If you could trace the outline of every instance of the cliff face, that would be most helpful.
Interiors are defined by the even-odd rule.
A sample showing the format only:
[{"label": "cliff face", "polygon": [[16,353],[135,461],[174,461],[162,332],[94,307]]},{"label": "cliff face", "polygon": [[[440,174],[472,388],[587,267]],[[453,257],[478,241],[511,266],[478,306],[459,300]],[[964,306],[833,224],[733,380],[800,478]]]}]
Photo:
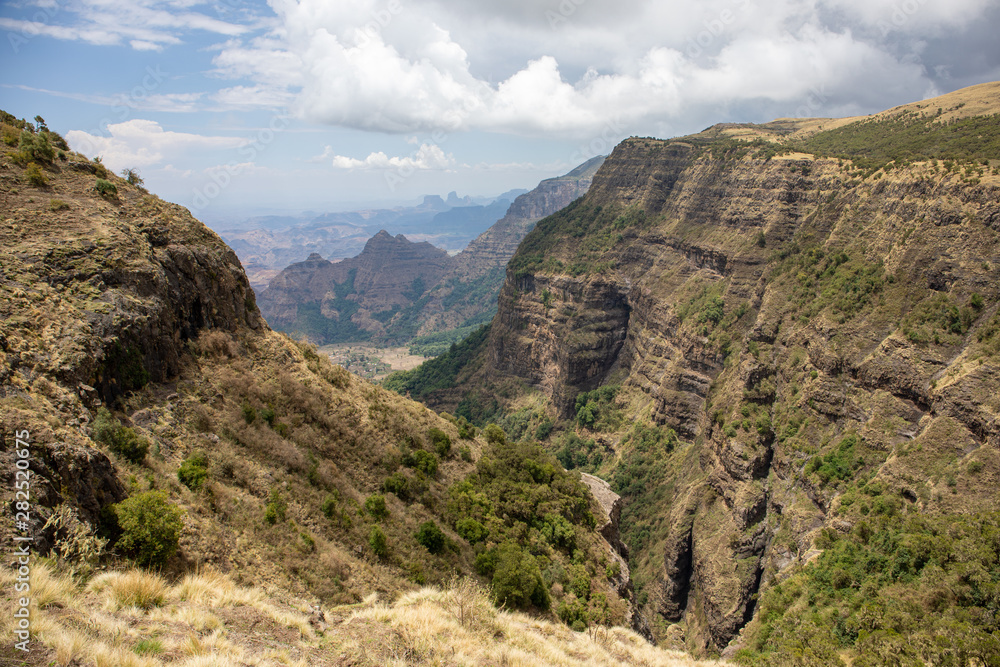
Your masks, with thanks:
[{"label": "cliff face", "polygon": [[[576,394],[607,384],[621,384],[618,402],[629,424],[650,424],[677,432],[681,443],[662,447],[651,460],[628,428],[615,434],[616,462],[604,470],[622,490],[649,464],[658,471],[625,496],[625,524],[658,526],[654,535],[636,539],[644,553],[633,553],[633,575],[643,582],[647,613],[670,623],[682,621],[690,647],[719,650],[740,645],[740,632],[755,615],[758,597],[817,553],[821,535],[845,535],[864,517],[840,502],[853,478],[880,480],[913,513],[949,515],[996,509],[995,480],[1000,466],[1000,177],[988,167],[950,168],[929,160],[874,170],[843,160],[694,140],[627,139],[608,157],[583,200],[536,225],[510,264],[481,365],[459,389],[523,383],[544,393],[560,417],[574,417]],[[845,483],[819,469],[849,450],[853,467]],[[448,391],[441,406],[452,409],[462,390]]]},{"label": "cliff face", "polygon": [[[107,456],[92,447],[86,432],[91,410],[102,401],[109,404],[149,381],[162,382],[178,374],[188,343],[207,328],[230,332],[262,328],[252,292],[234,253],[214,234],[179,206],[168,204],[118,180],[119,188],[113,196],[102,196],[93,189],[98,176],[111,177],[98,164],[70,159],[50,165],[45,185],[27,185],[6,147],[0,163],[0,246],[5,250],[0,265],[0,433],[6,446],[18,429],[30,432],[33,456],[32,498],[39,510],[32,515],[40,549],[46,550],[48,535],[40,531],[50,509],[63,499],[74,504],[83,519],[96,525],[102,508],[125,497],[126,491]],[[5,468],[13,475],[13,461]]]},{"label": "cliff face", "polygon": [[455,256],[455,268],[429,293],[427,303],[423,305],[418,318],[420,322],[419,332],[423,334],[451,329],[472,321],[476,321],[493,312],[499,290],[503,280],[504,268],[516,251],[521,241],[540,219],[561,209],[588,192],[593,176],[605,159],[602,155],[589,160],[562,177],[544,180],[536,188],[516,198],[504,216]]}]

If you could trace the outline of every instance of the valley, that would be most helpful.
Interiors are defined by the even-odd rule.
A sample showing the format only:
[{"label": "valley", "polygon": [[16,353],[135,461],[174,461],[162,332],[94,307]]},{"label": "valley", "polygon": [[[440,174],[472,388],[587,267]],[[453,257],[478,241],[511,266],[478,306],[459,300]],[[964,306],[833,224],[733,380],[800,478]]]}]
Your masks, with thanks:
[{"label": "valley", "polygon": [[[1000,199],[1000,83],[990,83],[864,117],[721,124],[672,140],[630,136],[613,151],[514,199],[494,224],[457,254],[382,228],[356,256],[332,262],[317,251],[286,267],[257,294],[235,251],[188,212],[70,148],[59,134],[4,112],[0,153],[0,358],[0,464],[13,473],[22,432],[30,434],[32,516],[15,524],[16,504],[4,502],[0,540],[32,535],[32,664],[485,664],[996,665],[1000,647]],[[4,632],[15,632],[12,595],[0,597]]]}]

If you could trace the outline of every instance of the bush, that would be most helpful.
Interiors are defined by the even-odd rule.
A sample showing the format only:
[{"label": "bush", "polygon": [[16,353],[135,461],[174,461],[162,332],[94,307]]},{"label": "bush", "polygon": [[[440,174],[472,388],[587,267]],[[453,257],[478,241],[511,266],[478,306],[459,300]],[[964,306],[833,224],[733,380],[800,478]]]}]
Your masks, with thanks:
[{"label": "bush", "polygon": [[376,525],[371,528],[369,535],[369,545],[375,555],[380,559],[385,558],[388,554],[387,539],[384,533],[379,526]]},{"label": "bush", "polygon": [[47,185],[47,180],[38,163],[32,162],[27,165],[25,172],[25,176],[30,184],[37,187],[43,187]]},{"label": "bush", "polygon": [[62,200],[58,199],[51,199],[49,207],[52,212],[56,212],[64,210],[68,210],[70,208],[68,204]]},{"label": "bush", "polygon": [[467,517],[459,520],[456,524],[456,530],[461,537],[472,544],[485,540],[489,533],[487,529],[476,519]]},{"label": "bush", "polygon": [[25,163],[33,161],[45,164],[51,163],[55,157],[55,152],[48,139],[45,133],[36,134],[25,131],[21,133],[19,143],[18,158]]},{"label": "bush", "polygon": [[409,479],[403,474],[398,472],[389,476],[383,483],[383,490],[394,494],[399,498],[404,499],[408,496],[409,490]]},{"label": "bush", "polygon": [[541,609],[548,609],[550,602],[549,594],[544,584],[538,564],[532,555],[524,551],[515,544],[507,542],[498,547],[496,564],[493,579],[493,594],[497,603],[520,608],[525,608],[532,605]]},{"label": "bush", "polygon": [[438,469],[438,459],[436,455],[430,452],[423,450],[416,450],[412,455],[412,467],[424,473],[429,477],[434,477]]},{"label": "bush", "polygon": [[106,445],[118,456],[133,463],[142,463],[148,451],[149,445],[147,440],[138,436],[132,428],[124,427],[117,419],[113,418],[107,408],[101,407],[95,419],[93,429],[93,439]]},{"label": "bush", "polygon": [[428,437],[438,455],[442,458],[446,458],[451,451],[452,442],[449,436],[443,430],[436,428],[431,428],[428,432]]},{"label": "bush", "polygon": [[126,179],[129,184],[140,188],[143,185],[144,181],[139,174],[137,170],[133,169],[123,169],[121,173],[122,177]]},{"label": "bush", "polygon": [[506,444],[506,435],[502,429],[497,425],[493,423],[490,423],[484,428],[483,433],[487,441],[491,445],[501,445]]},{"label": "bush", "polygon": [[462,460],[466,462],[473,462],[472,453],[470,447],[466,445],[462,445],[459,449],[459,455]]},{"label": "bush", "polygon": [[257,419],[257,411],[248,401],[244,400],[241,407],[241,413],[246,424],[251,424]]},{"label": "bush", "polygon": [[163,565],[177,550],[180,534],[183,527],[182,517],[184,511],[167,501],[166,491],[147,491],[133,496],[113,506],[113,510],[117,520],[121,535],[115,547],[140,566],[154,567]]},{"label": "bush", "polygon": [[178,480],[192,491],[196,491],[200,488],[208,474],[207,468],[208,464],[208,457],[202,452],[195,452],[183,461],[178,471]]},{"label": "bush", "polygon": [[417,541],[431,553],[436,554],[444,550],[447,538],[434,521],[428,521],[421,524],[415,535]]},{"label": "bush", "polygon": [[337,501],[332,496],[328,496],[321,505],[321,511],[327,519],[333,519],[336,514],[337,508]]},{"label": "bush", "polygon": [[267,503],[265,507],[265,521],[269,524],[274,525],[279,520],[284,521],[286,516],[287,507],[287,503],[281,495],[277,488],[273,488],[271,492]]},{"label": "bush", "polygon": [[94,188],[97,193],[106,198],[117,198],[117,187],[109,181],[98,178]]},{"label": "bush", "polygon": [[386,504],[384,496],[378,494],[374,494],[365,499],[364,506],[366,511],[376,519],[381,520],[389,516],[389,511]]}]

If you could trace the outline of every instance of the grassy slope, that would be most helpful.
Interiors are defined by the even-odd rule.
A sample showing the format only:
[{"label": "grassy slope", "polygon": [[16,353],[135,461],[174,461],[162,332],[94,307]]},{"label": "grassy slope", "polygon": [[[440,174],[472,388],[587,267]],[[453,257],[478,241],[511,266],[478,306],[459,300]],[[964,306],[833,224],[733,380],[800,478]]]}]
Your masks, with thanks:
[{"label": "grassy slope", "polygon": [[[493,607],[483,589],[470,580],[454,580],[447,589],[425,588],[403,595],[394,602],[382,603],[374,593],[358,604],[339,606],[311,605],[262,586],[242,587],[210,568],[172,581],[156,574],[133,570],[105,572],[83,583],[49,565],[38,562],[33,570],[32,651],[23,657],[5,645],[0,651],[1,658],[26,666],[91,664],[97,667],[158,667],[165,664],[187,667],[237,667],[436,664],[441,665],[496,664],[528,667],[566,665],[643,665],[669,667],[693,667],[721,663],[693,661],[682,654],[657,649],[632,632],[616,627],[581,634],[547,621]],[[0,598],[3,636],[7,635],[13,610],[11,599]],[[0,574],[0,587],[7,591],[13,584],[13,575],[5,569]]]}]

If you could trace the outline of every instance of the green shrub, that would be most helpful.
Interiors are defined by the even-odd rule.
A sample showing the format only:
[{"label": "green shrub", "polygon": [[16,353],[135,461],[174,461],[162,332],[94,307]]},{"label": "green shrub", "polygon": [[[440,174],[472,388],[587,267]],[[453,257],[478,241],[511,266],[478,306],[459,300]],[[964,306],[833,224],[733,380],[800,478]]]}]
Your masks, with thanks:
[{"label": "green shrub", "polygon": [[513,543],[508,542],[498,546],[496,564],[492,582],[494,598],[497,604],[502,604],[518,608],[526,608],[532,605],[541,609],[547,609],[550,605],[550,598],[541,575],[540,569],[534,557]]},{"label": "green shrub", "polygon": [[199,489],[208,475],[208,459],[205,453],[201,452],[194,452],[183,461],[178,471],[178,480],[194,492]]},{"label": "green shrub", "polygon": [[428,432],[428,437],[438,455],[442,458],[446,457],[451,453],[452,442],[449,436],[443,430],[436,428],[431,428]]},{"label": "green shrub", "polygon": [[47,164],[51,163],[55,157],[55,152],[49,141],[46,133],[33,133],[26,131],[21,133],[17,158],[24,163],[33,162],[31,161]]},{"label": "green shrub", "polygon": [[38,163],[32,162],[27,165],[25,172],[25,176],[30,184],[37,187],[42,187],[47,186],[48,182]]},{"label": "green shrub", "polygon": [[241,406],[241,413],[246,424],[251,424],[257,419],[257,410],[247,401],[245,399]]},{"label": "green shrub", "polygon": [[149,567],[161,566],[176,552],[183,524],[182,520],[183,510],[168,502],[166,491],[147,491],[133,496],[113,506],[121,534],[116,544],[116,548],[140,566]]},{"label": "green shrub", "polygon": [[286,516],[287,507],[287,503],[281,495],[278,489],[274,488],[271,492],[265,507],[265,520],[268,524],[275,525],[279,520],[284,521]]},{"label": "green shrub", "polygon": [[378,494],[374,494],[365,499],[364,506],[366,511],[377,520],[381,520],[389,516],[389,511],[386,505],[384,496]]},{"label": "green shrub", "polygon": [[494,423],[490,423],[483,429],[483,433],[489,445],[501,445],[506,443],[506,435],[500,427]]},{"label": "green shrub", "polygon": [[147,440],[138,436],[132,428],[124,427],[117,419],[113,418],[107,408],[101,406],[94,421],[93,432],[93,439],[106,445],[118,456],[133,463],[140,463],[144,460],[149,448],[149,444]]},{"label": "green shrub", "polygon": [[472,453],[470,447],[466,445],[462,445],[459,449],[459,455],[461,459],[466,462],[472,462]]},{"label": "green shrub", "polygon": [[467,517],[457,521],[455,527],[457,533],[465,540],[472,544],[485,540],[489,534],[488,530],[478,521],[473,518]]},{"label": "green shrub", "polygon": [[415,535],[417,541],[431,553],[436,554],[444,550],[447,539],[445,535],[434,521],[430,520],[420,525],[418,530]]},{"label": "green shrub", "polygon": [[70,209],[69,205],[65,202],[59,199],[52,199],[49,204],[49,208],[52,212],[56,212]]},{"label": "green shrub", "polygon": [[117,198],[117,188],[114,184],[107,180],[99,178],[97,180],[94,188],[97,193],[103,197],[109,199]]},{"label": "green shrub", "polygon": [[379,526],[372,526],[369,535],[369,545],[375,555],[381,559],[385,558],[388,554],[387,538]]},{"label": "green shrub", "polygon": [[337,508],[337,501],[332,496],[328,496],[321,505],[321,511],[327,519],[331,519],[335,516]]},{"label": "green shrub", "polygon": [[398,472],[389,476],[383,483],[383,490],[395,494],[398,498],[403,499],[407,498],[409,493],[409,479],[403,474]]},{"label": "green shrub", "polygon": [[424,473],[429,477],[434,477],[438,469],[438,459],[436,455],[430,452],[423,450],[416,450],[412,455],[412,467]]}]

